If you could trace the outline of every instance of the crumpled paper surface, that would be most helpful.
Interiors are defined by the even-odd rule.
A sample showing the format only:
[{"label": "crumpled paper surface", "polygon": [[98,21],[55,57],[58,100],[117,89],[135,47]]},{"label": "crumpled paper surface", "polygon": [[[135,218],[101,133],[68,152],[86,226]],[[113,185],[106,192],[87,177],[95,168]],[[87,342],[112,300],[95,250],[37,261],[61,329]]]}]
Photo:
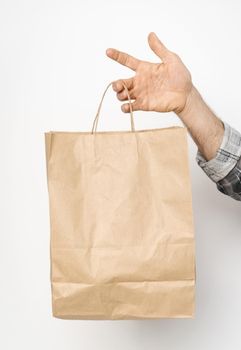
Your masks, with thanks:
[{"label": "crumpled paper surface", "polygon": [[126,131],[74,132],[51,131],[45,133],[45,142],[49,203],[50,227],[51,286],[52,290],[52,312],[54,317],[69,319],[135,319],[180,318],[194,317],[195,297],[195,248],[191,185],[188,160],[187,128],[175,126],[159,129],[139,130],[134,132]]}]

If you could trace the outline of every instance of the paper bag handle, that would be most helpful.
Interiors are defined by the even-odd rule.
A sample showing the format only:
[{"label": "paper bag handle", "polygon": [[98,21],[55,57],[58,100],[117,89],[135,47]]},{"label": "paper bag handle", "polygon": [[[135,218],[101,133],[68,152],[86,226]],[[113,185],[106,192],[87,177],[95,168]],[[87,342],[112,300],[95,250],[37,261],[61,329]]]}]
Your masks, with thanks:
[{"label": "paper bag handle", "polygon": [[[93,134],[95,130],[95,132],[96,132],[99,116],[100,111],[104,97],[108,89],[112,84],[114,82],[110,82],[106,88],[104,92],[100,103],[98,108],[96,116],[94,120],[91,133]],[[131,127],[132,132],[136,131],[135,130],[134,123],[133,112],[131,102],[131,100],[128,89],[125,83],[122,80],[121,84],[122,83],[127,94],[129,102],[130,108]]]}]

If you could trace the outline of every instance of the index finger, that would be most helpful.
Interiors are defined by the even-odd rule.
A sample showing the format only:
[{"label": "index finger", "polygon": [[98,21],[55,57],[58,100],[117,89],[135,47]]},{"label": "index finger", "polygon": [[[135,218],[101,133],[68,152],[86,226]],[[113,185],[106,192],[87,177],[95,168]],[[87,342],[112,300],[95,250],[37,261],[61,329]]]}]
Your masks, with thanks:
[{"label": "index finger", "polygon": [[122,52],[113,48],[108,48],[106,51],[107,56],[121,64],[133,70],[134,71],[136,70],[140,62],[140,60],[124,52]]}]

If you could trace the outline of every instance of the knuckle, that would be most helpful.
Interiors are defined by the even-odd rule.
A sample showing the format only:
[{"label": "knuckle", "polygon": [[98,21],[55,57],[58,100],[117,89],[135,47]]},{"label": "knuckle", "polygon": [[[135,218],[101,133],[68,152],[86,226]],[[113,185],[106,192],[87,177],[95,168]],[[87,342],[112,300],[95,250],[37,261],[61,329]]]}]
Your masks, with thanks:
[{"label": "knuckle", "polygon": [[119,92],[118,91],[117,96],[119,100],[123,100],[123,96],[122,92]]},{"label": "knuckle", "polygon": [[121,92],[117,94],[118,98],[118,99],[122,100],[125,99],[126,95],[125,97],[125,91]]},{"label": "knuckle", "polygon": [[118,50],[118,52],[116,52],[116,60],[119,62],[121,62],[121,54]]},{"label": "knuckle", "polygon": [[123,61],[124,65],[127,65],[128,63],[128,56],[123,56]]},{"label": "knuckle", "polygon": [[180,59],[179,55],[174,52],[171,52],[171,55],[173,59],[179,60]]},{"label": "knuckle", "polygon": [[122,85],[121,80],[119,80],[115,82],[115,90],[116,92],[120,92],[122,88]]}]

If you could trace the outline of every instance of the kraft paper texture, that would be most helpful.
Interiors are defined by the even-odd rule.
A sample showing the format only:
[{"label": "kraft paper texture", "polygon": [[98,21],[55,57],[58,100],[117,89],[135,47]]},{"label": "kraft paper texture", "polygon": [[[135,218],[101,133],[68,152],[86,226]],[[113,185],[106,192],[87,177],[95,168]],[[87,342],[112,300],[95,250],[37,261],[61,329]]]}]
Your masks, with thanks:
[{"label": "kraft paper texture", "polygon": [[195,297],[195,252],[191,186],[188,159],[187,128],[175,126],[166,128],[132,131],[67,132],[61,131],[45,132],[45,142],[50,220],[50,247],[51,269],[52,313],[54,317],[69,319],[134,319],[185,318],[194,317]]}]

